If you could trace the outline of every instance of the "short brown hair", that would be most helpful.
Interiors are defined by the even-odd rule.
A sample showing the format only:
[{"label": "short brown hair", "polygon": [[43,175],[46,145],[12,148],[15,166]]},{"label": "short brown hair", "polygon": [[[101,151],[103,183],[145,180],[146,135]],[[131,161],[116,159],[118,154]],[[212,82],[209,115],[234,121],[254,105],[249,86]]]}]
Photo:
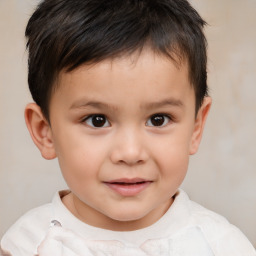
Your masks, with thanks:
[{"label": "short brown hair", "polygon": [[45,116],[49,121],[49,102],[57,76],[61,70],[70,71],[85,63],[95,63],[108,58],[113,58],[121,54],[129,54],[141,49],[147,45],[156,53],[163,54],[174,60],[186,59],[189,66],[189,78],[195,90],[196,102],[196,113],[201,105],[203,99],[207,94],[207,66],[206,41],[203,31],[205,22],[190,4],[185,0],[57,0],[44,0],[39,5],[31,17],[26,28],[27,46],[29,50],[29,68],[28,83],[34,101],[40,106]]}]

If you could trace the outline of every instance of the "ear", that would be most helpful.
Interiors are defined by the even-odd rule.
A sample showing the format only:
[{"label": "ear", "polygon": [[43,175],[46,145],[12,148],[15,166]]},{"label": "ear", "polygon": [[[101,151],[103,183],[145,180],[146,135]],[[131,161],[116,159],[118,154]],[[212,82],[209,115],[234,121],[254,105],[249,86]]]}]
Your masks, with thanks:
[{"label": "ear", "polygon": [[205,97],[201,107],[200,108],[197,114],[196,120],[195,121],[194,130],[192,136],[192,138],[190,144],[190,152],[189,150],[190,155],[192,155],[196,153],[199,147],[199,146],[202,136],[206,120],[211,106],[212,101],[210,97]]},{"label": "ear", "polygon": [[52,133],[51,128],[48,122],[45,118],[42,112],[40,107],[36,104],[35,103],[31,103],[26,106],[25,111],[25,118],[26,124],[31,136],[33,141],[40,151],[42,156],[46,159],[48,160],[56,158],[56,154],[53,142]]}]

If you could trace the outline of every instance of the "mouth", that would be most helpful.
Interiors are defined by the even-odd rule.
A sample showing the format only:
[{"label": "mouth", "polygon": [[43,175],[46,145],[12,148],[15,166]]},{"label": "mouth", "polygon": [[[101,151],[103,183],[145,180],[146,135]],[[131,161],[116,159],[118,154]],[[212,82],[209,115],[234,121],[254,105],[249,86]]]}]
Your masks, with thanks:
[{"label": "mouth", "polygon": [[120,194],[122,196],[129,197],[138,195],[140,193],[148,187],[148,186],[154,181],[148,180],[137,178],[133,179],[121,179],[104,182],[108,187],[116,193]]}]

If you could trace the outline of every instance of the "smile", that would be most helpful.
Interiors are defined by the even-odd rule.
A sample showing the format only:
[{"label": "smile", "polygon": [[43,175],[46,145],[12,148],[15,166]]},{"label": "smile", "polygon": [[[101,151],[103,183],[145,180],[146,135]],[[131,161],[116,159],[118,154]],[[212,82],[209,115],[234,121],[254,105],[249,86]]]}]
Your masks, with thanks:
[{"label": "smile", "polygon": [[122,196],[128,197],[131,196],[135,196],[137,195],[147,188],[152,182],[152,181],[140,179],[119,179],[117,180],[110,181],[108,182],[104,182],[110,189],[119,194]]}]

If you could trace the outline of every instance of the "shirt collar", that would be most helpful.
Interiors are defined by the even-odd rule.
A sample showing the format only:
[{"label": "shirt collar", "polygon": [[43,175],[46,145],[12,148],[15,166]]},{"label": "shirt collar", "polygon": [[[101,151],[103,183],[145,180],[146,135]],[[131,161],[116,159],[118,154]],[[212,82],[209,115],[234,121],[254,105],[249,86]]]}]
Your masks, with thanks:
[{"label": "shirt collar", "polygon": [[189,225],[190,221],[191,214],[189,204],[190,206],[190,201],[187,195],[183,190],[179,189],[175,195],[175,198],[173,203],[166,213],[156,222],[150,226],[145,228],[133,231],[128,231],[122,232],[103,229],[91,226],[81,221],[72,214],[66,207],[60,199],[71,191],[66,190],[56,193],[52,201],[53,205],[54,216],[55,220],[59,221],[63,227],[74,231],[79,234],[86,239],[99,240],[117,240],[121,241],[125,243],[137,244],[139,245],[149,239],[162,239],[170,237]]}]

